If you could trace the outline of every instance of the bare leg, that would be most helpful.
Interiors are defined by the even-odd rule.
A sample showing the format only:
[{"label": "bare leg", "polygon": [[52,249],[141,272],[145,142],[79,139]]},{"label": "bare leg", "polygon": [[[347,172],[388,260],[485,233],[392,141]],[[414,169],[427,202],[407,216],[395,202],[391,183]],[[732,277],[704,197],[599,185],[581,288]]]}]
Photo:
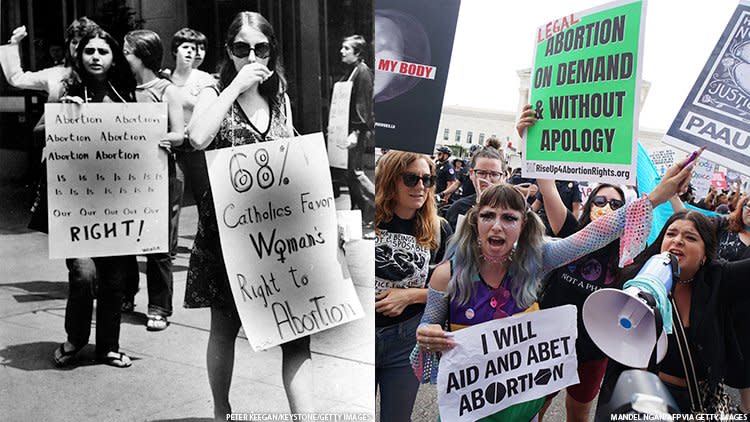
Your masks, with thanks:
[{"label": "bare leg", "polygon": [[313,391],[312,368],[310,349],[310,337],[308,336],[281,345],[282,351],[282,374],[283,382],[289,403],[290,409],[292,413],[306,413],[313,412]]},{"label": "bare leg", "polygon": [[740,407],[740,411],[744,413],[750,413],[750,388],[741,388],[743,389],[739,389],[741,401]]},{"label": "bare leg", "polygon": [[241,323],[238,316],[233,311],[227,311],[211,307],[211,319],[210,332],[207,350],[207,366],[209,382],[214,402],[214,420],[226,421],[226,414],[231,412],[231,407],[229,403],[229,392],[231,384],[234,361],[235,342]]},{"label": "bare leg", "polygon": [[566,420],[569,422],[585,422],[590,420],[590,413],[593,402],[593,400],[587,403],[583,403],[579,402],[574,399],[568,394],[566,394]]},{"label": "bare leg", "polygon": [[542,408],[540,410],[538,414],[538,422],[542,422],[544,415],[554,399],[555,396],[551,397],[546,398]]}]

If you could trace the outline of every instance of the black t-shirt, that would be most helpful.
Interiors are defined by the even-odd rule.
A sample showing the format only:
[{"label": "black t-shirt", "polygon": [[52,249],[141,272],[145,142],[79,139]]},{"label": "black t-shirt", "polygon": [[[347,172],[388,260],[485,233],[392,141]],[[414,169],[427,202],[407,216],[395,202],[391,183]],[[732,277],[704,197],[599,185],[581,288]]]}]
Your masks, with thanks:
[{"label": "black t-shirt", "polygon": [[[541,309],[546,309],[567,304],[574,304],[578,309],[578,338],[576,342],[577,357],[579,361],[597,360],[606,356],[592,341],[586,330],[582,320],[582,308],[583,304],[590,294],[602,288],[620,288],[616,275],[610,271],[618,257],[619,247],[619,241],[615,241],[605,247],[562,267],[556,269],[547,277],[540,304]],[[574,233],[578,229],[570,230],[572,221],[576,221],[569,211],[565,224],[558,237],[566,237]]]},{"label": "black t-shirt", "polygon": [[446,218],[452,229],[455,232],[457,228],[457,223],[459,215],[466,215],[471,208],[476,204],[476,194],[472,194],[472,195],[462,198],[451,205],[446,213]]},{"label": "black t-shirt", "polygon": [[470,178],[467,170],[464,168],[459,176],[459,179],[461,183],[462,197],[466,197],[471,195],[475,195],[475,189],[473,183]]},{"label": "black t-shirt", "polygon": [[443,192],[447,187],[449,181],[456,180],[456,176],[455,171],[450,161],[446,160],[445,162],[438,164],[436,176],[437,176],[436,185],[436,193],[439,194]]},{"label": "black t-shirt", "polygon": [[[376,295],[390,288],[426,288],[434,265],[442,261],[448,239],[452,235],[452,231],[446,221],[441,220],[441,232],[437,250],[431,251],[417,243],[414,236],[416,219],[404,220],[395,215],[391,221],[378,226],[379,233],[375,241],[375,283]],[[376,327],[389,326],[406,320],[423,312],[425,304],[413,304],[406,307],[399,316],[391,317],[376,313]]]},{"label": "black t-shirt", "polygon": [[[570,181],[556,181],[556,187],[564,204],[567,209],[572,211],[573,202],[582,202],[582,196],[580,191],[578,182]],[[540,191],[537,194],[537,199],[543,204],[543,197]]]}]

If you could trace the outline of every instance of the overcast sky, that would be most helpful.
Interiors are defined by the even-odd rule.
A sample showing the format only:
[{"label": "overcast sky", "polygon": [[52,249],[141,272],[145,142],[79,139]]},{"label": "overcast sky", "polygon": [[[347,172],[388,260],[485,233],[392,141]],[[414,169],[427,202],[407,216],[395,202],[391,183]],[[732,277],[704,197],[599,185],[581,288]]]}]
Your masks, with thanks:
[{"label": "overcast sky", "polygon": [[[533,0],[528,2],[489,0],[462,0],[445,96],[443,105],[457,105],[515,111],[518,101],[518,83],[517,70],[531,67],[536,27],[571,13],[583,11],[607,2],[592,0]],[[650,0],[647,4],[642,78],[652,84],[641,114],[641,127],[666,131],[718,40],[737,4],[738,0]]]}]

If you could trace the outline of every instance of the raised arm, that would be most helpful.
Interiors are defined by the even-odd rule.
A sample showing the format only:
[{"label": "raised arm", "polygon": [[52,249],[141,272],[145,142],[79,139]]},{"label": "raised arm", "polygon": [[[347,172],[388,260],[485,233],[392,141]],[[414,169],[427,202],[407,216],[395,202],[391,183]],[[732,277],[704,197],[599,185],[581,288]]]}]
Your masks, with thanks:
[{"label": "raised arm", "polygon": [[236,99],[244,92],[260,83],[269,77],[271,73],[265,65],[256,62],[244,65],[239,71],[231,83],[218,94],[213,89],[203,89],[201,92],[188,127],[189,138],[192,146],[197,149],[204,149],[209,145],[220,128],[221,122]]},{"label": "raised arm", "polygon": [[545,212],[554,235],[558,235],[566,220],[568,211],[559,194],[554,180],[546,179],[537,179],[537,184],[544,199]]},{"label": "raised arm", "polygon": [[543,253],[543,271],[547,272],[573,261],[605,246],[619,237],[622,237],[620,244],[620,266],[626,265],[645,247],[645,243],[650,232],[653,208],[666,201],[671,197],[687,189],[694,162],[686,166],[686,159],[671,167],[665,174],[661,181],[648,196],[636,200],[627,206],[597,219],[578,232],[564,239],[545,243]]}]

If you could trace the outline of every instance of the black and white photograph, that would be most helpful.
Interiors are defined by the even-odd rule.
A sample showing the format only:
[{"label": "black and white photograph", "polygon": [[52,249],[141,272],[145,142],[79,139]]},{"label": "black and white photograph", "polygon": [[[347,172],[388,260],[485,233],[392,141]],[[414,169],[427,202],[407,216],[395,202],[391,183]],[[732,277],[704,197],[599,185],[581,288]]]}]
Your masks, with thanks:
[{"label": "black and white photograph", "polygon": [[373,0],[0,0],[0,293],[0,420],[148,421],[307,420],[365,421],[374,419],[374,219]]}]

